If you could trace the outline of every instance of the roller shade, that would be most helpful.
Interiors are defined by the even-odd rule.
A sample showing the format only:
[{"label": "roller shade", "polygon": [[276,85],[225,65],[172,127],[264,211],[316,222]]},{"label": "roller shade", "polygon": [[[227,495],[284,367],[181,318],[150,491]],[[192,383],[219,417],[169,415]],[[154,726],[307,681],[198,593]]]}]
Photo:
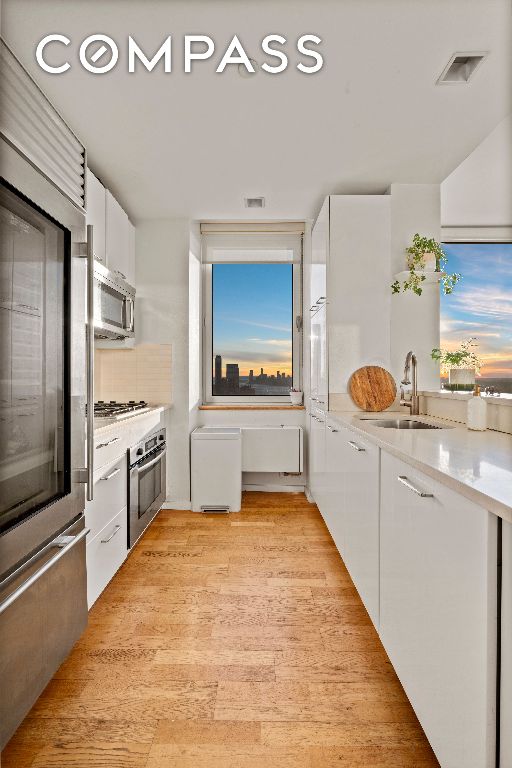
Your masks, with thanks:
[{"label": "roller shade", "polygon": [[81,208],[85,208],[85,149],[80,142],[5,43],[0,38],[0,132],[10,144],[22,154],[51,181],[74,203]]},{"label": "roller shade", "polygon": [[204,263],[243,263],[250,262],[273,263],[300,263],[302,255],[302,235],[292,233],[245,233],[239,232],[229,234],[225,233],[203,235],[202,259]]}]

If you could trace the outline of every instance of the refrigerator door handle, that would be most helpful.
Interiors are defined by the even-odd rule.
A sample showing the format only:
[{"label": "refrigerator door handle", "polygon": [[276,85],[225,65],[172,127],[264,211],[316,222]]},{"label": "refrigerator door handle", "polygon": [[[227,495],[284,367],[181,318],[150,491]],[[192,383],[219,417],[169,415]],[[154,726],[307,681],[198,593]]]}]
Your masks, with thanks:
[{"label": "refrigerator door handle", "polygon": [[74,472],[74,481],[87,484],[86,498],[88,502],[93,500],[94,477],[94,260],[93,225],[87,225],[87,236],[85,257],[87,261],[87,303],[86,308],[87,312],[86,327],[86,468],[80,468]]},{"label": "refrigerator door handle", "polygon": [[0,615],[15,602],[20,597],[66,554],[71,549],[83,539],[88,534],[90,529],[85,528],[74,536],[59,536],[53,541],[51,546],[58,547],[59,551],[39,569],[30,576],[5,599],[0,604]]}]

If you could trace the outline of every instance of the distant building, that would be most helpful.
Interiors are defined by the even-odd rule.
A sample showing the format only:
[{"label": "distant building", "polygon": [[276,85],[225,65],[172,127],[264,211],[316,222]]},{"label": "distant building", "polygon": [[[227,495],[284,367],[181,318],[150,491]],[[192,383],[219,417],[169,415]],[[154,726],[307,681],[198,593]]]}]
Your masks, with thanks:
[{"label": "distant building", "polygon": [[222,378],[222,357],[219,355],[215,355],[215,383],[217,386],[221,384]]},{"label": "distant building", "polygon": [[234,389],[238,390],[240,379],[239,372],[239,368],[238,364],[234,363],[227,363],[226,366],[226,380],[228,388],[232,391]]}]

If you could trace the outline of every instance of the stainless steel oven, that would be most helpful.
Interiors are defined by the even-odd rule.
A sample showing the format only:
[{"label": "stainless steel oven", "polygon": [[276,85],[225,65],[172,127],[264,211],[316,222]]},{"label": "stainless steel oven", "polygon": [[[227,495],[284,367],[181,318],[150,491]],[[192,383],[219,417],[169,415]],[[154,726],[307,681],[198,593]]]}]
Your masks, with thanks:
[{"label": "stainless steel oven", "polygon": [[139,443],[129,451],[129,488],[128,511],[128,547],[132,547],[161,508],[166,496],[166,429],[162,428]]},{"label": "stainless steel oven", "polygon": [[135,333],[134,326],[134,311],[135,289],[122,278],[119,273],[108,270],[105,266],[95,261],[94,270],[94,320],[95,334],[96,338],[119,339],[134,337]]}]

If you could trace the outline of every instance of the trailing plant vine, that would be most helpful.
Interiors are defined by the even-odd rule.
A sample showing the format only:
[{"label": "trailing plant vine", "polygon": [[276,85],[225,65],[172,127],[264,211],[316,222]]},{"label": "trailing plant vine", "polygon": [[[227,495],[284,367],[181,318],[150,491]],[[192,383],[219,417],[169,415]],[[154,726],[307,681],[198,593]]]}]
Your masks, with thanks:
[{"label": "trailing plant vine", "polygon": [[451,294],[457,282],[461,279],[461,275],[457,273],[448,274],[445,270],[448,259],[442,248],[441,244],[434,239],[415,233],[412,244],[406,249],[407,257],[408,278],[401,283],[397,278],[391,286],[392,293],[396,294],[410,290],[418,296],[422,295],[422,284],[426,278],[424,271],[426,266],[425,259],[425,254],[430,253],[434,254],[436,262],[435,272],[440,273],[440,280],[444,295]]}]

